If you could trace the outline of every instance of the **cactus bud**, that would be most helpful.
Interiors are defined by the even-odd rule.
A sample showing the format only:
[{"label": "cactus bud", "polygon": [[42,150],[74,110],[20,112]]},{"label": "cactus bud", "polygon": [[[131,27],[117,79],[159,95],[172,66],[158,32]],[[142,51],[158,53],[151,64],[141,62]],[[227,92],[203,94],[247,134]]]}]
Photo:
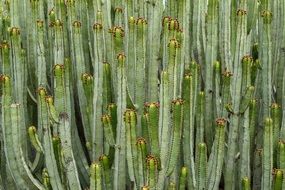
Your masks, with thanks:
[{"label": "cactus bud", "polygon": [[103,25],[100,23],[95,23],[93,26],[93,30],[99,32],[97,31],[101,31],[103,29]]},{"label": "cactus bud", "polygon": [[171,31],[175,30],[178,31],[179,29],[179,23],[177,19],[170,19],[168,23],[168,29]]},{"label": "cactus bud", "polygon": [[64,65],[60,64],[56,64],[53,69],[54,71],[54,75],[57,76],[63,76],[64,72]]},{"label": "cactus bud", "polygon": [[268,11],[269,10],[264,10],[263,12],[262,10],[261,16],[263,19],[263,23],[266,24],[270,24],[272,22],[273,16],[272,12]]},{"label": "cactus bud", "polygon": [[20,34],[20,29],[16,27],[12,27],[12,29],[11,27],[9,31],[11,36],[14,37],[21,35]]},{"label": "cactus bud", "polygon": [[37,131],[35,126],[30,126],[28,129],[28,133],[31,143],[33,146],[37,151],[38,152],[43,152],[43,150],[37,135],[36,132]]},{"label": "cactus bud", "polygon": [[47,93],[46,89],[43,87],[39,87],[37,90],[38,93],[40,97],[44,98],[45,96],[46,98]]},{"label": "cactus bud", "polygon": [[236,13],[237,16],[243,16],[247,14],[247,11],[246,10],[238,9]]},{"label": "cactus bud", "polygon": [[225,127],[226,123],[226,119],[222,118],[218,118],[217,117],[216,122],[217,127]]}]

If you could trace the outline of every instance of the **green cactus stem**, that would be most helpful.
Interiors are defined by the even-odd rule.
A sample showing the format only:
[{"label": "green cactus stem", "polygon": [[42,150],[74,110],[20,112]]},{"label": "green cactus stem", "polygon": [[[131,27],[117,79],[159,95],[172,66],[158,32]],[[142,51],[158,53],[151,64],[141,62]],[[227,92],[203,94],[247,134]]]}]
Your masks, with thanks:
[{"label": "green cactus stem", "polygon": [[194,83],[192,75],[187,74],[184,76],[183,85],[183,92],[182,96],[184,101],[184,112],[183,129],[183,144],[184,160],[185,164],[189,169],[190,175],[188,175],[188,186],[192,188],[194,188],[196,183],[195,176],[195,170],[189,168],[194,168],[194,113],[193,115],[195,107],[193,106],[192,106],[194,102]]},{"label": "green cactus stem", "polygon": [[126,155],[126,151],[125,147],[126,139],[125,125],[123,121],[123,114],[126,108],[127,103],[126,102],[126,98],[127,96],[126,91],[127,85],[126,87],[125,60],[126,58],[124,54],[118,54],[117,59],[118,59],[117,74],[117,85],[118,89],[117,94],[117,113],[116,142],[115,153],[114,168],[113,187],[116,189],[124,189],[126,184],[126,161],[125,163]]},{"label": "green cactus stem", "polygon": [[46,190],[51,190],[52,189],[49,176],[48,172],[46,168],[44,168],[42,172],[42,176],[43,182],[45,189]]},{"label": "green cactus stem", "polygon": [[273,172],[274,178],[273,189],[276,190],[282,190],[282,186],[284,179],[283,174],[283,170],[277,169],[276,168]]},{"label": "green cactus stem", "polygon": [[147,165],[146,163],[147,169],[147,183],[150,189],[151,190],[155,190],[156,188],[157,183],[158,169],[158,163],[159,165],[157,158],[153,155],[148,155],[146,158]]},{"label": "green cactus stem", "polygon": [[173,100],[172,101],[172,118],[173,122],[172,127],[172,139],[170,143],[170,148],[168,165],[166,173],[168,177],[171,173],[172,173],[176,165],[176,163],[179,157],[180,151],[180,147],[182,131],[183,121],[183,103],[184,103],[182,99],[175,99]]},{"label": "green cactus stem", "polygon": [[45,89],[41,87],[38,90],[38,98],[40,106],[40,111],[41,115],[40,116],[40,120],[39,124],[40,124],[43,130],[43,141],[42,145],[45,152],[45,162],[50,178],[50,182],[53,189],[57,189],[59,190],[63,189],[63,186],[61,182],[61,176],[57,168],[57,165],[56,158],[54,154],[54,148],[52,142],[52,136],[50,122],[47,104],[45,99],[47,95],[47,93]]},{"label": "green cactus stem", "polygon": [[199,143],[197,147],[197,152],[195,164],[196,176],[197,183],[196,187],[198,190],[202,190],[206,188],[207,182],[207,147],[205,143]]},{"label": "green cactus stem", "polygon": [[100,164],[96,162],[93,162],[90,167],[90,189],[95,190],[99,190],[103,189],[102,184],[103,186],[102,179],[102,169]]},{"label": "green cactus stem", "polygon": [[68,181],[68,185],[70,189],[81,189],[78,174],[77,168],[74,157],[74,154],[72,150],[71,135],[70,125],[69,121],[69,117],[67,113],[63,112],[62,111],[59,115],[59,130],[61,138],[61,151],[63,166],[65,170],[66,176]]},{"label": "green cactus stem", "polygon": [[111,172],[111,168],[110,159],[105,155],[101,155],[99,159],[101,165],[103,170],[102,171],[102,172],[104,179],[105,188],[108,189],[112,189]]},{"label": "green cactus stem", "polygon": [[151,153],[157,157],[157,158],[159,162],[159,147],[160,149],[159,140],[159,106],[160,106],[158,102],[154,102],[152,103],[146,103],[145,105],[147,113],[148,111],[147,125],[148,129],[147,129],[149,136],[148,138],[150,143]]},{"label": "green cactus stem", "polygon": [[25,142],[26,138],[22,138],[26,135],[26,131],[22,132],[24,128],[26,127],[21,124],[22,120],[21,117],[21,113],[20,104],[11,104],[10,109],[11,124],[12,132],[12,139],[13,143],[12,145],[14,153],[17,169],[19,172],[20,176],[24,181],[24,187],[30,189],[43,189],[43,187],[41,183],[34,177],[29,169],[24,156],[23,149],[23,145]]},{"label": "green cactus stem", "polygon": [[209,159],[208,164],[207,183],[207,188],[210,189],[218,189],[219,183],[221,177],[224,158],[225,144],[224,146],[225,140],[225,132],[226,120],[223,118],[219,118],[217,119],[216,120],[216,130],[214,144],[213,144],[211,153]]},{"label": "green cactus stem", "polygon": [[169,76],[167,72],[164,70],[161,74],[160,99],[159,122],[159,133],[160,149],[160,153],[161,168],[164,169],[166,168],[167,160],[167,155],[169,147],[168,146],[168,140],[171,136],[169,134],[170,126],[169,122],[170,118],[170,101],[171,101],[169,97]]},{"label": "green cactus stem", "polygon": [[180,172],[179,183],[179,190],[185,190],[187,186],[187,179],[188,171],[187,167],[182,167]]},{"label": "green cactus stem", "polygon": [[38,137],[37,132],[37,130],[35,126],[30,126],[28,130],[28,132],[31,143],[38,153],[42,153],[43,151],[43,149]]},{"label": "green cactus stem", "polygon": [[262,170],[262,179],[261,188],[265,190],[266,189],[270,189],[272,186],[272,179],[273,159],[273,122],[271,118],[266,118],[264,122],[264,126],[263,143],[263,151]]},{"label": "green cactus stem", "polygon": [[241,188],[242,186],[242,190],[250,190],[251,188],[250,183],[250,179],[249,181],[248,177],[244,177],[243,176],[242,180],[241,184],[242,182]]},{"label": "green cactus stem", "polygon": [[145,160],[146,160],[147,150],[146,140],[144,138],[140,137],[138,138],[137,139],[136,145],[137,149],[137,159],[138,157],[137,166],[138,167],[137,170],[138,176],[137,181],[138,181],[137,183],[139,187],[143,187],[143,185],[147,183],[147,166]]},{"label": "green cactus stem", "polygon": [[126,155],[128,171],[130,179],[134,184],[134,188],[136,188],[137,184],[137,176],[138,178],[137,171],[137,164],[136,160],[137,160],[136,140],[136,132],[137,116],[135,111],[129,109],[125,111],[124,115],[124,119],[126,130]]}]

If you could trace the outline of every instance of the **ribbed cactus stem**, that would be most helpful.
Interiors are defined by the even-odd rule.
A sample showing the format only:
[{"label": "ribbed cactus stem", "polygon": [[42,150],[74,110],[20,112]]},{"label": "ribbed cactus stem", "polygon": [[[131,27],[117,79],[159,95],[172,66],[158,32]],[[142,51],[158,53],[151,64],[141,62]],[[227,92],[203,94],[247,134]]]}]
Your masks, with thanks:
[{"label": "ribbed cactus stem", "polygon": [[206,188],[207,182],[207,147],[205,143],[199,143],[197,147],[198,150],[195,152],[197,152],[195,164],[195,168],[197,184],[196,187],[198,190],[202,190]]},{"label": "ribbed cactus stem", "polygon": [[240,112],[241,114],[245,114],[245,112],[246,112],[249,105],[250,101],[253,97],[254,92],[255,88],[254,86],[249,86],[245,89],[244,94],[244,95],[241,100],[240,105]]},{"label": "ribbed cactus stem", "polygon": [[[193,0],[193,10],[192,21],[193,25],[192,34],[187,34],[190,32],[186,30],[185,31],[185,42],[188,37],[188,40],[192,38],[193,43],[191,48],[193,56],[196,61],[201,64],[204,60],[204,49],[201,36],[202,36],[202,26],[204,22],[203,17],[203,4],[207,4],[202,2],[204,1],[199,0],[195,0],[194,2]],[[185,16],[183,20],[183,25],[190,25],[185,18],[187,18],[190,16],[188,12],[189,12],[191,2],[187,1],[186,2],[188,8],[185,8]],[[187,43],[185,43],[185,47],[186,45],[187,47]],[[189,10],[187,11],[186,11],[187,9]],[[191,35],[190,36],[190,37],[187,36]],[[187,57],[186,55],[185,59]]]},{"label": "ribbed cactus stem", "polygon": [[2,91],[2,99],[1,110],[2,114],[1,117],[3,136],[4,150],[7,162],[7,164],[8,168],[11,173],[12,177],[15,182],[16,187],[26,187],[25,181],[22,178],[18,168],[14,151],[13,146],[13,140],[10,136],[12,135],[11,121],[11,117],[10,115],[11,113],[10,106],[12,102],[12,98],[11,91],[12,90],[10,77],[7,75],[1,75],[1,79]]},{"label": "ribbed cactus stem", "polygon": [[94,86],[94,79],[92,75],[88,73],[83,73],[81,77],[83,88],[87,103],[87,112],[89,117],[91,117],[93,113],[93,102]]},{"label": "ribbed cactus stem", "polygon": [[[274,159],[276,158],[276,153],[279,140],[280,131],[281,121],[281,107],[277,103],[273,103],[271,106],[271,113],[273,129],[273,145]],[[276,166],[276,162],[274,161],[274,166]]]},{"label": "ribbed cactus stem", "polygon": [[62,20],[58,19],[57,19],[53,22],[52,22],[50,26],[54,33],[54,42],[53,53],[54,57],[53,62],[54,60],[54,64],[63,64],[64,60],[64,34],[63,32],[64,28]]},{"label": "ribbed cactus stem", "polygon": [[[76,89],[77,87],[76,93],[78,96],[79,105],[80,109],[80,113],[82,118],[82,122],[84,127],[84,134],[86,138],[86,141],[94,143],[92,140],[92,132],[90,124],[91,121],[89,120],[87,112],[86,107],[87,102],[86,98],[82,92],[84,92],[83,85],[80,79],[83,73],[87,72],[83,50],[81,22],[76,20],[72,24],[73,43],[72,43],[74,47],[74,58],[73,62],[75,63],[74,71],[76,84]],[[102,145],[98,145],[98,147],[96,151],[92,151],[92,155],[89,156],[95,157],[96,154],[99,157],[101,151]],[[92,144],[92,148],[95,149],[95,144]]]},{"label": "ribbed cactus stem", "polygon": [[[62,157],[61,150],[62,150],[61,141],[60,137],[58,135],[54,135],[52,138],[53,153],[56,161],[57,167],[57,169],[60,175],[61,180],[65,180],[65,174],[63,170],[64,170]],[[66,182],[64,182],[63,186],[67,185],[66,184]]]},{"label": "ribbed cactus stem", "polygon": [[38,137],[36,127],[34,126],[30,126],[28,130],[28,133],[31,143],[36,150],[37,152],[42,153],[43,151],[43,149]]},{"label": "ribbed cactus stem", "polygon": [[261,68],[260,62],[257,58],[256,61],[255,59],[251,67],[251,81],[252,85],[256,85],[258,81],[258,77],[259,78],[261,74],[260,72]]},{"label": "ribbed cactus stem", "polygon": [[107,142],[110,146],[114,146],[115,144],[114,134],[113,132],[112,125],[111,121],[112,119],[110,115],[103,115],[101,119],[103,124],[104,130],[104,132],[105,138]]},{"label": "ribbed cactus stem", "polygon": [[114,6],[114,25],[117,26],[122,26],[122,27],[127,23],[123,23],[125,22],[124,17],[124,10],[121,4],[122,3],[118,3],[118,4]]},{"label": "ribbed cactus stem", "polygon": [[62,160],[68,183],[69,188],[74,190],[81,189],[78,174],[76,163],[74,157],[75,156],[72,150],[71,135],[71,131],[68,114],[65,112],[61,112],[59,115],[59,130],[61,137],[61,147]]},{"label": "ribbed cactus stem", "polygon": [[19,14],[20,12],[21,14],[21,10],[20,5],[18,0],[13,0],[9,2],[10,9],[11,25],[12,26],[16,27],[20,27],[20,18],[21,18]]},{"label": "ribbed cactus stem", "polygon": [[103,64],[103,95],[103,110],[105,110],[105,113],[108,107],[108,103],[109,104],[111,103],[113,98],[112,87],[112,82],[111,71],[111,67],[109,63],[105,62]]},{"label": "ribbed cactus stem", "polygon": [[167,71],[169,75],[169,80],[170,86],[169,84],[170,89],[173,89],[173,91],[170,95],[171,98],[176,98],[177,96],[177,86],[178,88],[177,74],[176,72],[178,67],[179,67],[177,60],[178,52],[178,48],[179,50],[180,46],[177,40],[175,39],[171,39],[168,44],[168,60]]},{"label": "ribbed cactus stem", "polygon": [[230,70],[232,70],[232,62],[231,37],[231,30],[233,30],[233,28],[231,28],[231,19],[229,19],[231,15],[231,7],[232,1],[222,0],[220,2],[219,21],[219,39],[223,39],[224,40],[219,40],[219,50],[221,58],[221,62],[224,63],[222,66],[223,71],[226,68]]},{"label": "ribbed cactus stem", "polygon": [[206,28],[207,32],[206,36],[205,59],[205,65],[204,72],[206,73],[203,73],[205,77],[205,115],[208,115],[205,119],[205,123],[206,129],[208,129],[212,132],[206,134],[206,142],[209,147],[211,147],[213,142],[213,118],[213,83],[213,63],[217,60],[218,38],[218,33],[217,35],[218,29],[218,0],[210,0],[208,3],[208,7],[206,21]]},{"label": "ribbed cactus stem", "polygon": [[51,132],[50,121],[48,113],[48,109],[47,104],[45,100],[47,93],[45,89],[41,87],[38,90],[38,96],[40,112],[39,125],[42,125],[41,126],[43,130],[43,148],[45,152],[45,161],[47,169],[49,173],[50,178],[50,182],[53,189],[55,189],[59,190],[63,189],[63,186],[62,186],[60,174],[57,168],[57,164],[56,159],[54,153],[54,148],[52,142],[52,136]]},{"label": "ribbed cactus stem", "polygon": [[285,167],[285,142],[281,140],[278,142],[277,163],[277,168],[283,169],[284,171]]},{"label": "ribbed cactus stem", "polygon": [[[147,52],[146,46],[147,32],[146,34],[147,26],[147,21],[143,18],[138,18],[136,22],[136,47],[137,45],[136,52],[136,58],[135,77],[136,75],[135,82],[135,92],[134,101],[136,105],[138,108],[138,117],[139,119],[142,115],[143,109],[143,104],[146,100],[146,69],[145,71],[146,65],[146,50]],[[140,127],[140,122],[138,122],[139,126],[137,127]]]},{"label": "ribbed cactus stem", "polygon": [[[111,63],[113,84],[114,91],[117,92],[118,89],[117,88],[116,82],[118,70],[117,72],[117,57],[115,57],[119,54],[124,52],[124,42],[125,32],[123,28],[119,25],[120,26],[115,25],[114,27],[110,29],[109,33],[111,33],[112,43],[112,55],[113,55]],[[115,97],[116,99],[116,96]]]},{"label": "ribbed cactus stem", "polygon": [[160,95],[160,97],[159,124],[159,141],[161,145],[160,149],[160,153],[161,167],[165,168],[166,163],[168,144],[169,133],[168,133],[170,125],[169,124],[170,107],[169,88],[169,76],[167,72],[162,70],[161,75]]},{"label": "ribbed cactus stem", "polygon": [[37,85],[47,85],[47,77],[46,73],[47,67],[45,55],[45,49],[46,51],[45,44],[45,40],[43,40],[47,37],[45,36],[44,21],[42,20],[37,20],[36,25],[37,26],[36,31],[37,31],[36,36],[36,40],[38,41],[37,46],[36,53],[37,51],[37,64],[36,62],[37,68],[37,78],[38,80]]},{"label": "ribbed cactus stem", "polygon": [[274,169],[273,173],[274,177],[273,188],[275,190],[280,190],[284,189],[282,187],[284,183],[283,180],[284,182],[284,178],[283,174],[284,170],[278,169]]},{"label": "ribbed cactus stem", "polygon": [[261,189],[261,182],[262,172],[260,166],[262,165],[263,153],[263,149],[259,148],[255,150],[254,155],[254,163],[253,168],[254,168],[253,172],[254,170],[253,177],[253,182],[252,182],[254,190],[255,189]]},{"label": "ribbed cactus stem", "polygon": [[175,190],[176,188],[176,183],[174,181],[170,181],[168,185],[167,190]]},{"label": "ribbed cactus stem", "polygon": [[94,54],[93,52],[94,59],[92,63],[92,64],[94,71],[93,93],[91,98],[89,99],[94,102],[92,102],[92,121],[91,125],[92,137],[92,149],[93,159],[98,159],[99,156],[103,153],[102,149],[103,143],[103,131],[101,126],[102,124],[100,118],[103,113],[102,114],[102,109],[104,101],[101,97],[103,96],[104,88],[112,88],[109,86],[103,86],[104,84],[104,66],[103,62],[105,61],[104,40],[104,33],[103,26],[100,22],[94,24],[93,27],[94,37],[93,35],[94,41]]},{"label": "ribbed cactus stem", "polygon": [[167,54],[168,54],[167,50],[167,46],[169,41],[169,29],[170,29],[169,25],[170,21],[172,18],[169,16],[165,16],[164,18],[163,16],[162,23],[162,43],[161,41],[162,45],[162,63],[163,69],[167,68],[168,62],[168,58]]},{"label": "ribbed cactus stem", "polygon": [[218,189],[219,184],[222,172],[222,168],[224,160],[225,142],[225,134],[226,120],[223,118],[220,118],[216,119],[216,130],[214,144],[213,144],[211,153],[209,159],[208,164],[207,183],[207,188],[210,189]]},{"label": "ribbed cactus stem", "polygon": [[1,44],[0,49],[1,47],[1,63],[2,61],[1,67],[3,74],[8,75],[12,76],[11,75],[11,71],[10,60],[10,55],[9,57],[10,51],[10,46],[8,42],[7,41],[3,41]]},{"label": "ribbed cactus stem", "polygon": [[138,178],[137,171],[137,159],[136,140],[136,133],[137,117],[136,112],[133,110],[128,109],[128,110],[125,111],[124,116],[124,120],[126,128],[126,155],[128,171],[130,179],[134,184],[135,189],[137,186],[137,176]]},{"label": "ribbed cactus stem", "polygon": [[245,61],[248,59],[243,59],[246,52],[246,36],[247,32],[246,28],[247,24],[247,13],[243,4],[245,1],[241,1],[239,6],[242,8],[236,10],[236,14],[234,18],[236,19],[236,24],[237,30],[235,31],[236,35],[235,38],[237,43],[232,43],[235,45],[234,49],[233,70],[233,77],[231,81],[231,86],[232,108],[234,113],[231,118],[230,119],[229,135],[228,142],[228,149],[226,155],[227,156],[226,165],[229,166],[225,168],[225,188],[231,190],[235,187],[235,179],[236,175],[235,164],[235,157],[237,153],[237,146],[236,141],[238,137],[239,122],[240,118],[237,114],[234,114],[239,112],[240,108],[241,96],[240,96],[242,88],[242,66],[241,62]]},{"label": "ribbed cactus stem", "polygon": [[160,35],[161,27],[160,20],[162,16],[163,10],[163,2],[159,0],[152,0],[146,4],[148,25],[147,35],[147,55],[148,63],[145,68],[147,69],[147,73],[146,78],[148,79],[147,84],[147,101],[157,101],[158,99],[157,84],[157,74],[159,67],[159,57]]},{"label": "ribbed cactus stem", "polygon": [[[242,142],[240,148],[241,158],[239,168],[240,166],[239,175],[239,180],[241,181],[243,177],[247,176],[251,176],[251,169],[250,167],[251,163],[250,157],[251,143],[250,138],[251,140],[250,133],[250,114],[249,105],[251,100],[254,93],[255,88],[249,85],[251,85],[251,71],[250,69],[252,64],[253,58],[250,56],[245,55],[242,59],[242,79],[241,94],[243,94],[240,104],[240,113],[243,114],[239,117],[241,118],[240,123],[241,127],[240,131]],[[241,189],[241,184],[239,184],[239,185]]]},{"label": "ribbed cactus stem", "polygon": [[83,187],[86,187],[88,184],[89,177],[87,173],[88,163],[87,164],[87,159],[84,154],[83,146],[80,142],[79,136],[75,119],[75,111],[73,107],[74,101],[74,93],[72,86],[74,77],[72,71],[73,71],[70,58],[65,58],[64,63],[64,74],[65,94],[65,98],[64,96],[65,102],[65,106],[66,104],[65,110],[68,114],[70,117],[69,116],[71,127],[71,135],[74,140],[72,140],[72,148],[74,152],[74,155],[78,155],[79,156],[75,156],[76,164],[77,162],[79,176]]},{"label": "ribbed cactus stem", "polygon": [[118,62],[117,71],[117,89],[118,87],[117,96],[117,123],[116,142],[115,153],[114,168],[113,187],[116,189],[124,189],[126,184],[126,161],[125,163],[126,155],[126,148],[125,150],[126,142],[126,132],[125,125],[123,121],[123,114],[126,108],[127,103],[126,102],[126,96],[127,98],[126,90],[127,86],[126,85],[125,60],[126,58],[124,54],[118,54],[117,58]]},{"label": "ribbed cactus stem", "polygon": [[242,182],[241,188],[242,186],[242,190],[250,190],[251,188],[250,183],[250,179],[249,181],[248,177],[244,177],[243,176],[242,180],[241,184]]},{"label": "ribbed cactus stem", "polygon": [[253,158],[250,160],[253,160],[254,156],[254,150],[255,146],[254,142],[256,130],[256,126],[257,118],[256,120],[257,110],[257,100],[255,99],[251,99],[249,105],[249,119],[250,141],[250,148],[251,156],[249,157]]},{"label": "ribbed cactus stem", "polygon": [[147,176],[146,172],[147,170],[146,163],[145,158],[146,160],[146,154],[147,149],[146,140],[144,138],[140,137],[137,140],[136,144],[137,150],[137,168],[138,166],[137,171],[138,176],[137,181],[138,187],[141,187],[146,184]]},{"label": "ribbed cactus stem", "polygon": [[[13,72],[12,79],[13,77],[13,86],[14,88],[13,93],[14,101],[18,102],[20,104],[25,104],[26,102],[26,92],[25,94],[26,78],[27,78],[24,74],[26,70],[25,57],[25,52],[21,47],[21,33],[20,28],[16,27],[13,27],[9,29],[11,44],[11,52],[13,56],[11,57]],[[26,107],[22,106],[20,107],[21,111],[21,113],[20,111],[22,121],[21,122],[25,123],[26,121],[26,117],[25,111]],[[27,143],[26,145],[27,139],[26,139],[24,141],[23,147],[24,157],[27,158]],[[21,131],[22,130],[26,131],[26,129],[22,127]],[[17,25],[17,21],[15,21],[16,26]],[[26,135],[22,137],[26,138],[26,136]]]},{"label": "ribbed cactus stem", "polygon": [[108,189],[112,189],[111,172],[111,166],[110,161],[108,157],[109,156],[103,155],[101,155],[99,159],[100,162],[103,170],[102,172],[104,179],[105,188]]},{"label": "ribbed cactus stem", "polygon": [[147,167],[147,183],[150,189],[151,190],[155,190],[157,185],[158,168],[159,161],[157,159],[154,155],[148,155],[146,159],[147,165],[146,163]]},{"label": "ribbed cactus stem", "polygon": [[[135,44],[137,36],[136,35],[136,21],[134,17],[131,15],[133,15],[132,13],[128,19],[128,30],[126,39],[127,43],[127,49],[128,47],[127,54],[127,70],[131,71],[135,71],[136,69],[137,64],[136,61],[137,61],[136,54],[136,44]],[[132,82],[128,82],[128,87],[130,94],[131,98],[135,100],[136,83]],[[128,81],[135,81],[136,79],[136,72],[129,72],[128,71],[127,76]]]},{"label": "ribbed cactus stem", "polygon": [[185,75],[183,81],[183,92],[182,96],[184,101],[184,105],[185,105],[184,109],[183,132],[183,136],[182,140],[183,144],[184,160],[185,165],[189,168],[188,182],[188,186],[192,188],[194,188],[196,183],[195,176],[195,170],[191,169],[190,168],[194,168],[194,111],[195,107],[193,106],[194,104],[194,83],[192,75],[186,74]]},{"label": "ribbed cactus stem", "polygon": [[216,61],[214,64],[213,72],[214,74],[213,79],[214,77],[213,87],[214,85],[213,91],[214,89],[214,108],[215,106],[214,112],[214,116],[217,117],[222,117],[221,102],[221,96],[220,98],[221,90],[221,66],[220,62]]},{"label": "ribbed cactus stem", "polygon": [[273,159],[273,125],[272,127],[273,122],[271,118],[266,118],[264,122],[264,126],[263,143],[263,151],[262,170],[262,178],[261,189],[265,190],[266,189],[270,189],[272,185],[272,179]]},{"label": "ribbed cactus stem", "polygon": [[[190,34],[192,30],[191,29],[194,25],[193,23],[192,27],[190,23],[191,21],[191,14],[190,14],[193,3],[191,1],[183,0],[184,1],[180,1],[179,5],[178,14],[178,18],[181,23],[182,21],[182,24],[181,28],[184,34],[183,36],[184,36],[182,40],[183,48],[183,50],[181,50],[182,55],[181,56],[182,60],[183,72],[184,70],[185,65],[187,65],[190,61],[190,53],[189,54],[185,52],[192,52],[191,51],[191,45],[190,41],[191,37]],[[198,61],[197,61],[198,63],[200,62]]]},{"label": "ribbed cactus stem", "polygon": [[90,167],[90,189],[95,190],[99,190],[103,189],[103,188],[102,184],[103,186],[102,173],[102,169],[100,164],[96,162],[93,162]]},{"label": "ribbed cactus stem", "polygon": [[[198,147],[198,144],[203,142],[205,141],[204,136],[205,129],[204,122],[205,114],[204,116],[205,100],[205,95],[204,91],[200,91],[198,94],[197,103],[196,122],[197,120],[196,134],[195,143],[195,147]],[[197,156],[197,153],[196,154]]]},{"label": "ribbed cactus stem", "polygon": [[160,148],[159,139],[159,108],[160,106],[158,102],[154,102],[152,103],[148,103],[144,106],[146,106],[146,111],[148,112],[148,116],[147,125],[148,129],[147,130],[149,135],[149,139],[148,137],[150,143],[151,153],[156,156],[159,161],[159,153]]},{"label": "ribbed cactus stem", "polygon": [[65,89],[65,83],[64,72],[66,72],[64,68],[64,65],[56,64],[54,67],[54,78],[55,78],[54,82],[54,86],[55,102],[56,107],[59,112],[65,111],[65,106],[66,108],[65,101],[66,92]]},{"label": "ribbed cactus stem", "polygon": [[54,99],[51,95],[47,95],[45,98],[45,102],[46,102],[48,108],[48,112],[50,119],[50,120],[53,125],[53,129],[52,133],[53,135],[57,135],[59,134],[58,127],[56,124],[59,122],[58,115],[58,113],[55,107],[54,103]]},{"label": "ribbed cactus stem", "polygon": [[187,167],[182,167],[180,171],[179,184],[179,190],[185,190],[185,189],[187,186],[187,176],[188,174],[189,176]]},{"label": "ribbed cactus stem", "polygon": [[26,130],[22,130],[25,129],[25,125],[22,124],[20,104],[11,104],[10,109],[11,125],[12,131],[12,135],[11,133],[13,143],[12,145],[14,153],[14,156],[16,160],[17,170],[18,170],[20,174],[22,179],[25,181],[24,184],[22,184],[25,188],[30,189],[38,189],[42,190],[44,189],[41,183],[34,177],[29,169],[24,156],[25,156],[23,151],[24,149],[22,148],[24,143],[25,143],[26,138],[23,137],[26,136]]},{"label": "ribbed cactus stem", "polygon": [[118,118],[117,117],[117,105],[114,103],[110,103],[110,105],[109,103],[107,107],[108,111],[108,115],[110,115],[111,119],[111,123],[114,135],[115,138],[116,136],[117,131],[116,130]]},{"label": "ribbed cactus stem", "polygon": [[221,89],[222,93],[222,110],[223,114],[222,112],[223,117],[228,117],[228,110],[226,108],[229,103],[231,103],[231,95],[230,91],[231,79],[233,74],[230,71],[226,70],[224,72],[223,70],[222,77],[222,91]]},{"label": "ribbed cactus stem", "polygon": [[261,70],[262,77],[261,81],[263,86],[262,91],[263,106],[262,113],[263,118],[271,116],[270,115],[270,109],[272,93],[272,28],[272,21],[273,15],[271,11],[271,0],[265,0],[261,2],[260,8],[259,19],[260,19],[259,24],[260,32],[259,39],[260,49],[259,47],[260,56],[260,60],[262,67],[262,72]]},{"label": "ribbed cactus stem", "polygon": [[172,100],[172,112],[172,132],[171,130],[172,135],[172,139],[170,143],[169,159],[168,164],[167,170],[166,174],[169,176],[173,171],[176,165],[176,163],[179,157],[180,151],[180,147],[182,131],[183,121],[183,103],[184,103],[182,99],[176,99]]},{"label": "ribbed cactus stem", "polygon": [[[282,64],[279,64],[282,62],[281,57],[281,51],[279,51],[283,48],[284,38],[283,40],[284,32],[284,25],[279,23],[284,23],[284,5],[282,1],[278,0],[276,1],[269,1],[271,4],[268,10],[271,10],[274,14],[272,15],[271,32],[271,41],[272,47],[271,45],[272,55],[272,74],[273,72],[272,79],[272,83],[278,88],[280,88],[282,83],[282,79],[280,78],[280,74],[281,72],[283,76],[283,74],[282,70],[280,73],[279,69],[284,70]],[[283,92],[279,91],[280,93],[277,93],[276,98],[276,99],[279,104],[282,97],[282,93]]]},{"label": "ribbed cactus stem", "polygon": [[44,168],[42,172],[42,176],[43,184],[46,190],[52,190],[52,187],[50,182],[50,178],[48,172],[46,168]]},{"label": "ribbed cactus stem", "polygon": [[172,17],[177,17],[177,9],[178,3],[174,0],[171,0],[167,1],[166,7],[167,13],[169,15]]}]

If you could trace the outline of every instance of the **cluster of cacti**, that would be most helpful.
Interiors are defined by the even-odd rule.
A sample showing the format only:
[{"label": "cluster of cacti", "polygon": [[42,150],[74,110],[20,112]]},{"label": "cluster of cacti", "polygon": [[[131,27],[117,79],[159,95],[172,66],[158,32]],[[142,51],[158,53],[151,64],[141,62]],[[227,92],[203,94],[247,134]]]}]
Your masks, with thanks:
[{"label": "cluster of cacti", "polygon": [[0,189],[55,190],[76,189],[109,190],[141,189],[159,190],[168,189],[193,190],[244,189],[280,190],[285,188],[285,80],[285,0],[82,0],[0,0],[0,81],[1,85],[0,176]]}]

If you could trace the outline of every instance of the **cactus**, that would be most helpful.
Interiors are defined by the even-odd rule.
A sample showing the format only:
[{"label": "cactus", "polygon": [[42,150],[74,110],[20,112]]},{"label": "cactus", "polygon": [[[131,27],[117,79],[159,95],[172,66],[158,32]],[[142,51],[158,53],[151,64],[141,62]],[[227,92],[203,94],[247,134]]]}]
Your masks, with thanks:
[{"label": "cactus", "polygon": [[103,190],[146,189],[155,190],[174,189],[217,190],[250,189],[279,190],[285,187],[285,69],[284,64],[285,4],[282,0],[238,1],[216,0],[99,0],[21,0],[0,0],[0,145],[1,149],[0,164],[0,189],[29,189],[52,190],[86,189]]}]

